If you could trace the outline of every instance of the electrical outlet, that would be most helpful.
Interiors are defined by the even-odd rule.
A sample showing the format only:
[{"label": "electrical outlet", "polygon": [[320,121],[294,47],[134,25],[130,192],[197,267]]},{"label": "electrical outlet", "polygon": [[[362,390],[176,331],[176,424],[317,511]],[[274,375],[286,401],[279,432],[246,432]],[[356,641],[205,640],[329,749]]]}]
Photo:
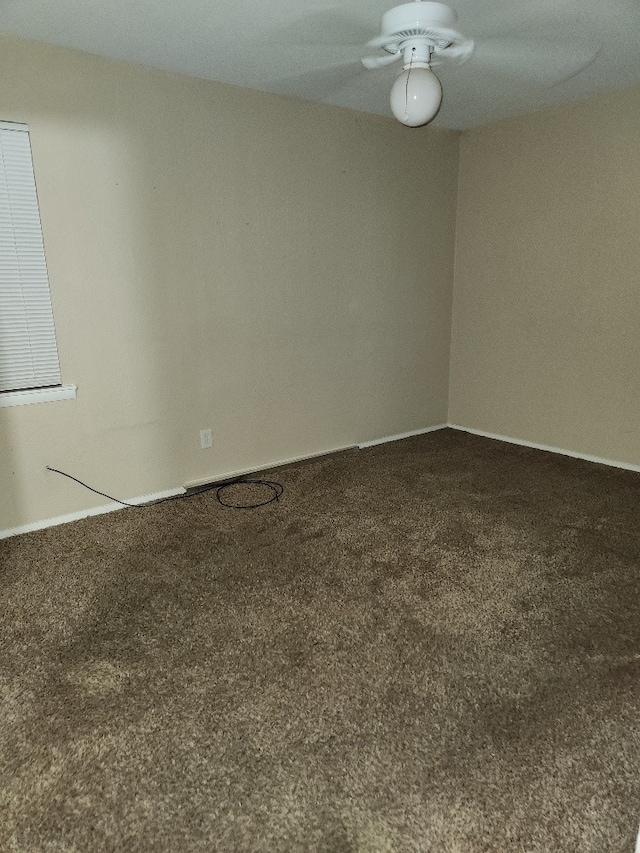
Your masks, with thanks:
[{"label": "electrical outlet", "polygon": [[202,429],[200,432],[200,440],[201,448],[203,449],[212,448],[213,444],[212,430],[209,428],[207,429]]}]

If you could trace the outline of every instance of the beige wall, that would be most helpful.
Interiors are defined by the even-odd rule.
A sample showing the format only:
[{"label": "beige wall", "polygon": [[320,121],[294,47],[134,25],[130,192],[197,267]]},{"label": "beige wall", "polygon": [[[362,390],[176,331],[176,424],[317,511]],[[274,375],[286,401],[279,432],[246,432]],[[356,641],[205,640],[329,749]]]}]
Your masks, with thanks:
[{"label": "beige wall", "polygon": [[477,129],[462,135],[457,228],[449,422],[631,464],[640,464],[640,89],[634,89]]},{"label": "beige wall", "polygon": [[[452,275],[459,134],[429,129],[408,132],[393,120],[305,103],[163,73],[3,37],[0,42],[0,119],[29,123],[64,382],[78,384],[78,400],[0,409],[0,530],[106,503],[74,484],[45,471],[45,464],[61,468],[112,494],[126,498],[446,421]],[[199,429],[211,426],[215,440],[213,451],[199,449]]]}]

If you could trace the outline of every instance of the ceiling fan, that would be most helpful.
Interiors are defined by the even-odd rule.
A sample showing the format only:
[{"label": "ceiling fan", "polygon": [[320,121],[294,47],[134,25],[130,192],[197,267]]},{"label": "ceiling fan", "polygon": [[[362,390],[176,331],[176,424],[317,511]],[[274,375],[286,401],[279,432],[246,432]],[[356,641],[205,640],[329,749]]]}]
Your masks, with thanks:
[{"label": "ceiling fan", "polygon": [[415,0],[389,10],[382,16],[382,34],[368,43],[367,48],[382,48],[387,55],[367,56],[361,60],[364,67],[369,70],[384,67],[402,59],[403,69],[392,86],[390,99],[393,115],[404,125],[414,127],[428,124],[436,115],[442,102],[442,86],[431,67],[447,62],[463,62],[470,58],[474,50],[474,42],[453,29],[457,19],[456,13],[444,3]]},{"label": "ceiling fan", "polygon": [[[381,34],[374,38],[365,30],[362,41],[369,38],[364,48],[348,38],[351,49],[371,53],[360,60],[324,66],[281,82],[285,90],[297,95],[305,87],[314,97],[322,87],[330,94],[348,84],[362,72],[385,68],[397,62],[402,62],[402,69],[391,89],[391,108],[395,117],[406,126],[415,127],[427,124],[436,117],[442,102],[442,86],[433,69],[442,66],[462,63],[471,59],[475,69],[496,77],[516,78],[538,86],[554,86],[576,75],[594,61],[599,51],[575,19],[551,14],[539,8],[513,8],[512,13],[487,22],[488,37],[481,35],[475,41],[462,35],[456,28],[457,16],[455,11],[445,3],[414,0],[391,9],[382,16]],[[327,44],[348,46],[343,35],[354,28],[359,34],[364,28],[341,15],[335,14],[317,21],[325,32]],[[288,42],[309,42],[309,29],[304,23],[302,33],[296,29],[289,35]],[[503,25],[506,20],[512,25],[511,33],[504,33]]]}]

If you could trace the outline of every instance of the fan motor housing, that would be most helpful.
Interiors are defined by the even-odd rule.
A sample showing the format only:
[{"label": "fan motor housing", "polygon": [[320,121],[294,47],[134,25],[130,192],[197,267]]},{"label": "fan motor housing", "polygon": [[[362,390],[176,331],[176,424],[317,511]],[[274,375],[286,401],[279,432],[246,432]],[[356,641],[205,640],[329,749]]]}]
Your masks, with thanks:
[{"label": "fan motor housing", "polygon": [[416,33],[433,28],[451,28],[457,22],[457,15],[450,7],[442,3],[432,2],[421,2],[416,2],[407,3],[394,8],[385,13],[382,18],[382,35],[390,35],[404,33]]}]

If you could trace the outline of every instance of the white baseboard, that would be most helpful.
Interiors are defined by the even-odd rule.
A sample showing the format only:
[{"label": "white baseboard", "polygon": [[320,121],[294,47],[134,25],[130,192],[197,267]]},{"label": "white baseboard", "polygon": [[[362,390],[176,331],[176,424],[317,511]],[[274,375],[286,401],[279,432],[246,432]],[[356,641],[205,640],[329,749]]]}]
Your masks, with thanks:
[{"label": "white baseboard", "polygon": [[[185,493],[188,489],[245,476],[280,467],[321,458],[346,451],[363,448],[401,439],[445,428],[446,423],[430,427],[366,442],[356,445],[344,446],[309,455],[298,456],[274,461],[262,466],[236,470],[188,482],[185,486],[126,500],[128,504],[141,504]],[[104,505],[26,524],[12,528],[0,530],[0,540],[22,534],[83,519],[92,516],[108,513],[125,508],[120,503],[112,502]]]},{"label": "white baseboard", "polygon": [[358,445],[349,445],[312,454],[289,458],[269,463],[261,466],[235,470],[234,471],[213,475],[207,478],[202,478],[185,484],[186,489],[196,488],[200,486],[209,485],[250,475],[277,468],[308,461],[311,461],[347,451],[357,449]]},{"label": "white baseboard", "polygon": [[[103,514],[127,508],[120,503],[113,502],[104,505],[39,521],[8,529],[0,530],[0,540],[22,534],[83,519],[87,517]],[[127,503],[139,505],[169,497],[173,497],[185,493],[184,487],[180,487],[160,492],[127,499]]]},{"label": "white baseboard", "polygon": [[[235,471],[216,476],[214,480],[207,478],[185,484],[185,487],[179,487],[160,492],[127,499],[127,503],[138,505],[186,493],[186,489],[208,484],[300,462],[309,461],[355,448],[362,449],[448,428],[508,443],[545,451],[626,470],[640,472],[640,465],[622,462],[594,456],[538,443],[450,423],[445,423],[364,442],[357,445],[342,447],[316,454],[291,458],[270,463],[260,467]],[[0,540],[25,533],[59,525],[97,515],[104,514],[125,508],[120,503],[112,502],[104,505],[7,529],[0,530]]]},{"label": "white baseboard", "polygon": [[428,433],[446,428],[447,424],[443,424],[436,425],[403,433],[372,440],[360,443],[356,446],[360,449],[366,448],[415,436]]},{"label": "white baseboard", "polygon": [[545,451],[587,461],[632,471],[640,472],[640,465],[612,460],[572,451],[562,448],[551,446],[476,429],[455,424],[450,423],[445,426],[451,429],[465,432],[484,437],[522,446]]}]

